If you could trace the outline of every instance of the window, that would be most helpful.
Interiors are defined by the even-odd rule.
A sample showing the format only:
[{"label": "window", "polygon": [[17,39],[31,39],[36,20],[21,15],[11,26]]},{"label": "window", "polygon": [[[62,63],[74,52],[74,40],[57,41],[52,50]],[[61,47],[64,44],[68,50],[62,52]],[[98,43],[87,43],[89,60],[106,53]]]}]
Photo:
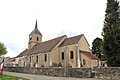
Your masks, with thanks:
[{"label": "window", "polygon": [[61,57],[62,55],[62,60],[64,60],[64,52],[62,52]]},{"label": "window", "polygon": [[36,63],[38,63],[38,54],[36,57]]},{"label": "window", "polygon": [[84,58],[83,63],[83,65],[86,65],[86,62]]},{"label": "window", "polygon": [[46,63],[47,59],[47,54],[44,55],[45,59],[44,59]]},{"label": "window", "polygon": [[74,55],[73,51],[70,51],[70,59],[74,59]]},{"label": "window", "polygon": [[30,57],[30,64],[31,62],[31,55]]},{"label": "window", "polygon": [[38,42],[39,38],[37,35],[37,40]]}]

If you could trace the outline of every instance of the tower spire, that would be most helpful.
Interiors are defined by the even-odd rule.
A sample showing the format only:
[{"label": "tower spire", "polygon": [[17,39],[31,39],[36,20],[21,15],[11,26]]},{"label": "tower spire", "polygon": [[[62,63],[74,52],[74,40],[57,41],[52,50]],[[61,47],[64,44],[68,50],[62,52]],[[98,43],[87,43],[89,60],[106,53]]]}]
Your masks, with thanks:
[{"label": "tower spire", "polygon": [[34,29],[30,34],[31,35],[36,34],[42,36],[42,35],[38,29],[37,20],[36,18],[35,28]]},{"label": "tower spire", "polygon": [[28,50],[29,49],[31,49],[35,44],[43,42],[42,41],[42,35],[38,29],[37,20],[36,18],[36,21],[34,29],[29,35]]},{"label": "tower spire", "polygon": [[37,18],[36,20],[35,29],[37,29]]}]

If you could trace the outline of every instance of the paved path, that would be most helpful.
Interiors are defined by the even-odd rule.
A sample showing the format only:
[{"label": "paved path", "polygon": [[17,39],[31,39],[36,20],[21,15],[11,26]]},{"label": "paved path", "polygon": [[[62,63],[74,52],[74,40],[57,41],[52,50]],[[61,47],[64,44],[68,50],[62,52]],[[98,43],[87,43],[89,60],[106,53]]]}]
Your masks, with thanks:
[{"label": "paved path", "polygon": [[20,73],[10,72],[6,72],[5,70],[4,74],[9,75],[21,77],[27,78],[31,80],[101,80],[99,79],[89,79],[77,78],[63,77],[54,77],[41,75],[27,74]]}]

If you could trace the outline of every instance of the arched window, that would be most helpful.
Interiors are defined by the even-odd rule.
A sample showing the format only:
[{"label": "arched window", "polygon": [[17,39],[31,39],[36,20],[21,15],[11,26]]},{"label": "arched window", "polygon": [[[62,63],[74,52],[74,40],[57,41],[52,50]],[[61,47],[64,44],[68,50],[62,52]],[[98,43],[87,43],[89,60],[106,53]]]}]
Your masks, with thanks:
[{"label": "arched window", "polygon": [[45,63],[47,60],[47,54],[44,55],[45,59],[44,57]]},{"label": "arched window", "polygon": [[39,37],[37,35],[37,41],[39,41]]},{"label": "arched window", "polygon": [[64,52],[61,53],[62,60],[64,60]]},{"label": "arched window", "polygon": [[70,51],[70,59],[74,59],[74,55],[73,51]]},{"label": "arched window", "polygon": [[38,63],[38,54],[36,57],[36,63]]},{"label": "arched window", "polygon": [[86,65],[86,62],[84,58],[83,63],[83,65]]},{"label": "arched window", "polygon": [[31,55],[30,57],[30,64],[31,62]]}]

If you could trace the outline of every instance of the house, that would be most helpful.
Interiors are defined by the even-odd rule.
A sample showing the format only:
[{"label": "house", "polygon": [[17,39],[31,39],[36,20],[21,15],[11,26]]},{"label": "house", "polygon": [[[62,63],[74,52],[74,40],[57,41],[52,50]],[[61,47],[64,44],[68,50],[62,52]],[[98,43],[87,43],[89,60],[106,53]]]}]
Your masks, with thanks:
[{"label": "house", "polygon": [[82,67],[89,68],[98,67],[99,65],[99,58],[92,54],[90,49],[89,46],[88,42],[84,34],[79,35],[71,37],[68,37],[65,35],[46,41],[42,42],[42,35],[38,29],[37,24],[37,20],[35,26],[35,27],[33,31],[31,32],[29,36],[28,49],[27,49],[19,54],[18,56],[19,60],[19,66],[23,66],[36,67],[47,67],[45,68],[54,67],[62,67],[66,68],[69,67],[74,68],[78,68]]}]

